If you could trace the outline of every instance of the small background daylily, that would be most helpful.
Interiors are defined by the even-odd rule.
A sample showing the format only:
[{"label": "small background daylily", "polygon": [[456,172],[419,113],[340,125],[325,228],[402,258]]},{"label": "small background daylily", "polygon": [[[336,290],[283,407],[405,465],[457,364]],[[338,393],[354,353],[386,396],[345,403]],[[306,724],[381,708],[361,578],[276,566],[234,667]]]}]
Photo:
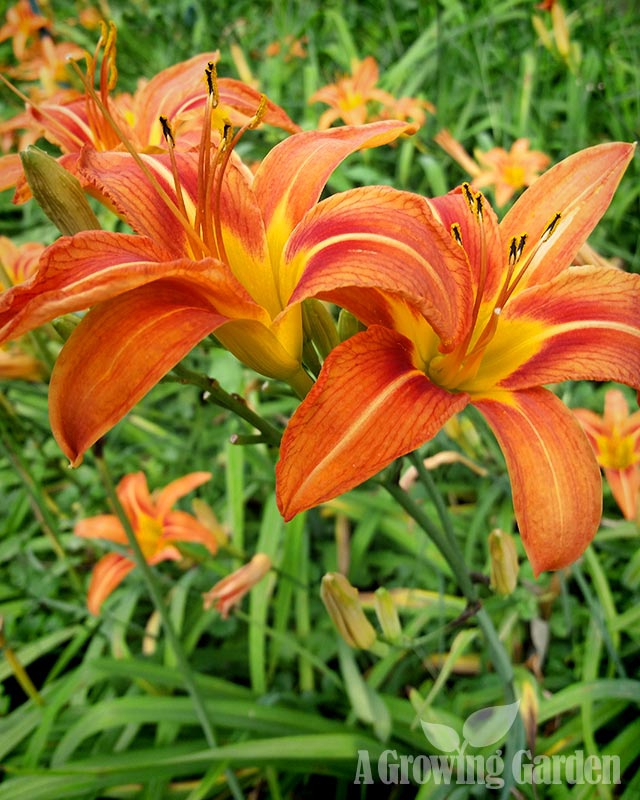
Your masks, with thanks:
[{"label": "small background daylily", "polygon": [[609,389],[604,396],[604,413],[600,415],[591,410],[583,408],[572,409],[584,429],[593,447],[599,464],[602,468],[614,498],[626,520],[640,520],[638,514],[640,495],[640,411],[630,412],[626,395],[619,389]]},{"label": "small background daylily", "polygon": [[[0,236],[0,286],[4,289],[27,280],[37,269],[39,258],[45,248],[41,242],[26,242],[18,246],[6,236]],[[26,336],[22,339],[0,346],[0,379],[10,380],[17,379],[35,381],[43,379],[46,374],[46,369],[42,363],[32,352],[32,344]]]},{"label": "small background daylily", "polygon": [[322,87],[309,97],[309,104],[321,102],[331,107],[322,113],[317,124],[319,130],[329,129],[336,121],[349,125],[358,125],[382,119],[398,119],[414,123],[420,127],[425,123],[427,113],[435,113],[435,107],[427,101],[418,98],[406,97],[397,98],[379,87],[379,68],[375,59],[370,55],[361,60],[353,59],[351,63],[351,73],[337,78],[335,82]]},{"label": "small background daylily", "polygon": [[[186,475],[172,482],[160,490],[150,494],[144,473],[139,472],[124,476],[117,487],[117,495],[147,562],[152,565],[168,560],[177,561],[183,558],[177,546],[182,542],[201,544],[212,554],[216,554],[218,544],[214,533],[189,513],[172,508],[179,499],[210,479],[211,473],[197,472]],[[103,514],[83,519],[76,523],[74,534],[82,538],[106,540],[125,548],[124,552],[112,552],[102,557],[93,569],[87,596],[87,607],[92,614],[99,614],[102,604],[135,566],[134,557],[126,552],[128,540],[120,519],[114,514]]]},{"label": "small background daylily", "polygon": [[476,189],[490,188],[493,192],[498,206],[505,206],[519,190],[531,185],[550,164],[551,158],[543,152],[529,149],[529,139],[523,138],[517,139],[508,151],[500,147],[494,147],[486,151],[474,149],[475,162],[461,144],[444,128],[434,136],[434,140],[467,172],[471,179],[471,185]]}]

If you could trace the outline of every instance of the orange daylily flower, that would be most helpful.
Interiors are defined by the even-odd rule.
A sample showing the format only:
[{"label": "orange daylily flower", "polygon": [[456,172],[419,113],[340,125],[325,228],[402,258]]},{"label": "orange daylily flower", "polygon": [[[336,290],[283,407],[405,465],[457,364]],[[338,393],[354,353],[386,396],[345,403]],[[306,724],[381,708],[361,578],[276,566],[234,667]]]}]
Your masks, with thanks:
[{"label": "orange daylily flower", "polygon": [[303,59],[307,57],[306,45],[308,41],[307,35],[296,38],[291,34],[287,34],[280,40],[273,41],[266,47],[264,52],[266,56],[271,58],[282,55],[285,63],[289,62],[295,58]]},{"label": "orange daylily flower", "polygon": [[[640,275],[594,267],[569,267],[574,255],[604,213],[631,157],[635,146],[615,142],[583,150],[553,167],[527,190],[499,224],[490,206],[467,184],[449,195],[429,200],[388,188],[354,190],[324,201],[317,209],[318,226],[308,216],[304,231],[292,237],[283,258],[288,269],[303,260],[306,267],[290,302],[314,296],[338,303],[370,327],[336,347],[326,359],[319,379],[293,416],[283,438],[277,473],[277,501],[285,519],[350,489],[433,437],[449,418],[471,403],[484,415],[504,453],[511,480],[516,518],[534,573],[567,566],[581,554],[599,527],[602,501],[600,473],[589,442],[574,416],[544,384],[583,379],[614,380],[640,388]],[[357,209],[360,227],[356,233],[344,223]],[[322,241],[331,226],[331,244]]]},{"label": "orange daylily flower", "polygon": [[[0,236],[0,286],[8,287],[23,282],[36,271],[40,257],[46,246],[35,242],[26,242],[18,246],[7,237]],[[36,381],[42,378],[45,371],[41,362],[22,347],[20,342],[12,342],[0,346],[0,379],[12,380],[19,379],[30,381]]]},{"label": "orange daylily flower", "polygon": [[[150,494],[144,473],[136,472],[125,476],[117,486],[116,492],[147,562],[154,565],[166,560],[179,560],[183,557],[175,544],[182,542],[199,543],[213,554],[218,550],[215,536],[194,517],[185,511],[171,510],[176,501],[210,479],[211,472],[193,472],[172,482],[158,492]],[[88,592],[87,604],[91,614],[98,614],[103,602],[135,566],[133,557],[115,551],[102,557],[93,569]],[[127,547],[128,541],[125,531],[118,517],[113,514],[104,514],[81,520],[75,525],[74,534],[89,539],[102,539]]]},{"label": "orange daylily flower", "polygon": [[614,497],[626,520],[634,520],[638,518],[638,507],[640,496],[640,410],[630,414],[625,395],[618,389],[609,389],[605,395],[604,412],[602,416],[588,409],[574,409],[573,412],[584,429],[595,452],[598,463],[603,470]]},{"label": "orange daylily flower", "polygon": [[[349,125],[358,125],[382,119],[395,119],[408,120],[419,126],[423,124],[426,110],[434,113],[435,109],[429,102],[413,98],[396,99],[393,95],[377,87],[379,76],[379,69],[374,57],[369,56],[360,61],[354,58],[351,64],[351,75],[346,75],[316,91],[309,99],[308,103],[321,102],[331,107],[320,116],[317,126],[319,130],[325,130],[331,127],[338,119]],[[380,108],[374,112],[370,107],[371,103],[379,104]]]},{"label": "orange daylily flower", "polygon": [[171,154],[100,153],[86,147],[77,168],[95,192],[116,208],[138,235],[91,230],[57,240],[44,254],[37,276],[0,296],[0,343],[63,314],[92,307],[67,341],[53,371],[50,392],[50,416],[54,435],[73,465],[81,462],[83,452],[127,413],[197,343],[212,332],[240,360],[263,375],[287,381],[302,395],[312,383],[301,363],[303,337],[300,307],[287,305],[298,275],[281,268],[281,254],[289,237],[317,201],[330,174],[343,159],[357,150],[381,145],[413,130],[408,124],[390,121],[367,126],[296,133],[271,150],[253,176],[232,150],[243,130],[254,127],[262,114],[235,135],[226,126],[217,148],[209,140],[216,93],[212,90],[206,107],[202,143],[195,152],[174,152],[174,135],[165,121]]},{"label": "orange daylily flower", "polygon": [[19,0],[13,6],[9,7],[6,13],[5,22],[0,29],[0,42],[11,39],[13,52],[17,60],[23,60],[27,53],[27,42],[50,24],[48,19],[34,11],[29,0]]},{"label": "orange daylily flower", "polygon": [[472,178],[471,185],[475,190],[485,187],[493,187],[497,205],[502,206],[506,204],[517,190],[530,186],[549,165],[551,160],[544,152],[529,149],[529,140],[525,138],[517,139],[508,152],[504,148],[494,147],[488,151],[474,150],[476,161],[474,161],[461,144],[451,134],[447,129],[442,129],[433,138]]},{"label": "orange daylily flower", "polygon": [[213,606],[218,610],[222,617],[227,618],[232,607],[238,604],[247,593],[261,580],[267,575],[272,566],[271,559],[265,553],[257,553],[250,561],[214,585],[208,592],[203,595],[203,604],[206,611]]},{"label": "orange daylily flower", "polygon": [[[207,86],[203,78],[207,62],[216,63],[220,57],[218,51],[198,55],[164,70],[148,81],[141,81],[134,95],[123,93],[112,95],[117,80],[116,55],[116,28],[104,26],[94,57],[88,59],[86,83],[93,88],[97,76],[99,85],[98,97],[88,91],[28,107],[31,124],[43,137],[63,150],[62,164],[73,172],[83,146],[90,145],[98,151],[124,150],[123,137],[139,152],[159,152],[167,150],[163,127],[158,118],[163,115],[171,125],[176,137],[178,149],[188,150],[197,145],[201,134],[202,112],[207,102]],[[236,125],[245,125],[253,115],[262,97],[257,90],[235,79],[222,78],[217,81],[217,116]],[[301,130],[279,106],[268,101],[261,120],[291,133]],[[0,190],[15,185],[16,156],[0,157]],[[24,181],[18,184],[16,203],[28,199],[29,193]],[[98,101],[116,122],[122,135],[118,134],[99,106]],[[102,51],[102,61],[98,69],[98,59]]]},{"label": "orange daylily flower", "polygon": [[6,236],[0,236],[0,264],[5,274],[0,274],[0,286],[10,286],[24,282],[37,271],[39,260],[45,249],[45,245],[38,242],[28,242],[18,245]]}]

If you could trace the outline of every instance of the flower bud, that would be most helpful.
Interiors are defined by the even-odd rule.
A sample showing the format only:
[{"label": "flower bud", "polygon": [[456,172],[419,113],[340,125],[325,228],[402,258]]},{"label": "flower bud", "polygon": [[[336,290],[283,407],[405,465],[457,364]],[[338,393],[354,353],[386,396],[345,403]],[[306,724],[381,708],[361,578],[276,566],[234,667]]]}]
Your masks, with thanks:
[{"label": "flower bud", "polygon": [[322,580],[320,594],[328,613],[342,638],[352,648],[369,649],[376,640],[376,632],[364,613],[359,598],[358,592],[341,573],[327,573]]},{"label": "flower bud", "polygon": [[338,335],[341,342],[345,341],[355,334],[364,330],[364,326],[359,321],[356,317],[346,310],[342,309],[339,314],[337,326]]},{"label": "flower bud", "polygon": [[340,343],[334,318],[323,302],[313,298],[309,298],[302,303],[303,324],[305,332],[312,341],[323,359]]},{"label": "flower bud", "polygon": [[518,694],[520,698],[520,702],[519,711],[523,721],[526,739],[528,747],[533,751],[535,751],[537,732],[539,708],[539,703],[536,688],[532,680],[527,677],[518,682]]},{"label": "flower bud", "polygon": [[72,235],[84,230],[100,229],[100,223],[90,206],[77,178],[46,153],[35,146],[30,146],[20,154],[22,164],[28,184],[35,199],[49,219],[55,224],[64,235]]},{"label": "flower bud", "polygon": [[458,415],[454,415],[444,424],[444,429],[447,435],[471,458],[480,458],[482,453],[482,441],[473,423],[469,418]]},{"label": "flower bud", "polygon": [[397,610],[390,592],[384,587],[379,587],[374,594],[374,606],[377,617],[384,635],[390,642],[396,642],[401,638],[402,634],[401,626]]},{"label": "flower bud", "polygon": [[494,529],[489,536],[490,566],[491,579],[490,584],[492,589],[499,594],[508,595],[513,592],[517,584],[517,577],[519,568],[515,542],[512,536],[498,529]]}]

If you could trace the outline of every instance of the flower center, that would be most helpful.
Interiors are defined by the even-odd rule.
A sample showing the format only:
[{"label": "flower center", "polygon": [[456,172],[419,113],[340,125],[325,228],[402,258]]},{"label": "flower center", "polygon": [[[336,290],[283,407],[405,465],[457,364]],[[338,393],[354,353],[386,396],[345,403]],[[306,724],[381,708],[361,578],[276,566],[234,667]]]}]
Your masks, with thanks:
[{"label": "flower center", "polygon": [[147,560],[157,552],[159,548],[160,539],[162,535],[162,524],[159,520],[140,512],[137,518],[137,523],[135,532],[137,540],[144,555]]},{"label": "flower center", "polygon": [[[194,259],[211,256],[228,263],[222,232],[222,224],[220,210],[224,176],[234,149],[246,131],[255,129],[261,122],[267,108],[267,97],[262,95],[254,116],[234,134],[230,121],[219,110],[219,95],[215,62],[209,62],[205,71],[208,93],[205,109],[200,144],[198,151],[198,172],[195,220],[190,220],[186,210],[175,152],[175,138],[166,116],[159,117],[170,156],[177,202],[183,226],[186,230]],[[212,143],[211,130],[217,130],[218,144]],[[198,236],[199,244],[193,238],[193,231]]]},{"label": "flower center", "polygon": [[[467,333],[458,346],[450,353],[435,356],[428,365],[427,374],[434,383],[449,390],[472,390],[474,380],[478,373],[486,350],[496,333],[501,315],[507,302],[531,265],[540,248],[556,230],[562,215],[558,211],[546,225],[539,239],[533,246],[529,246],[529,236],[526,232],[511,238],[505,258],[502,285],[495,299],[485,297],[488,262],[488,250],[484,220],[484,196],[479,192],[474,192],[469,183],[464,183],[461,189],[480,232],[480,243],[478,281],[470,323]],[[460,223],[452,223],[451,234],[458,245],[464,248]]]},{"label": "flower center", "polygon": [[635,444],[633,436],[621,436],[618,430],[615,427],[610,435],[602,436],[597,437],[596,441],[598,456],[598,461],[603,468],[616,469],[622,470],[634,465],[640,461],[640,457],[635,451]]},{"label": "flower center", "polygon": [[522,166],[515,164],[510,164],[505,166],[503,173],[503,180],[515,189],[522,188],[525,184],[525,171]]}]

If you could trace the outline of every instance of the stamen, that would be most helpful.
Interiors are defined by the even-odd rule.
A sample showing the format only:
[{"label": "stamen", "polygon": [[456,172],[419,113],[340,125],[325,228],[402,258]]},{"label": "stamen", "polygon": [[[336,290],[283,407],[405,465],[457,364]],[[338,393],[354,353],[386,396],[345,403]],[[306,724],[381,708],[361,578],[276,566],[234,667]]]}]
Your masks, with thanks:
[{"label": "stamen", "polygon": [[189,219],[185,204],[174,150],[175,146],[175,139],[173,131],[166,116],[160,115],[159,119],[166,142],[170,158],[178,208],[186,220]]},{"label": "stamen", "polygon": [[509,251],[508,262],[510,266],[514,266],[517,262],[518,257],[517,238],[512,236],[509,247]]},{"label": "stamen", "polygon": [[105,120],[141,170],[170,211],[182,226],[192,246],[197,248],[195,252],[202,252],[202,243],[191,227],[188,219],[160,184],[155,176],[115,121],[113,117],[101,101],[94,88],[89,82],[88,78],[82,72],[76,63],[71,63],[74,70],[82,82],[86,91],[102,114]]},{"label": "stamen", "polygon": [[173,132],[166,116],[160,114],[159,121],[162,127],[163,136],[167,142],[172,148],[175,147],[175,140]]},{"label": "stamen", "polygon": [[541,236],[542,242],[546,242],[554,232],[562,216],[561,212],[557,212],[547,225]]},{"label": "stamen", "polygon": [[247,127],[250,130],[257,128],[266,114],[268,101],[266,94],[261,94],[261,95],[258,107],[254,115],[249,123]]},{"label": "stamen", "polygon": [[453,222],[450,227],[451,234],[454,239],[458,245],[463,246],[460,223]]},{"label": "stamen", "polygon": [[219,93],[217,77],[217,69],[215,64],[213,61],[209,61],[205,70],[205,76],[207,84],[208,93],[212,98],[212,108],[217,108],[219,101]]},{"label": "stamen", "polygon": [[475,213],[475,196],[473,190],[468,182],[463,182],[462,187],[463,193],[471,211]]}]

